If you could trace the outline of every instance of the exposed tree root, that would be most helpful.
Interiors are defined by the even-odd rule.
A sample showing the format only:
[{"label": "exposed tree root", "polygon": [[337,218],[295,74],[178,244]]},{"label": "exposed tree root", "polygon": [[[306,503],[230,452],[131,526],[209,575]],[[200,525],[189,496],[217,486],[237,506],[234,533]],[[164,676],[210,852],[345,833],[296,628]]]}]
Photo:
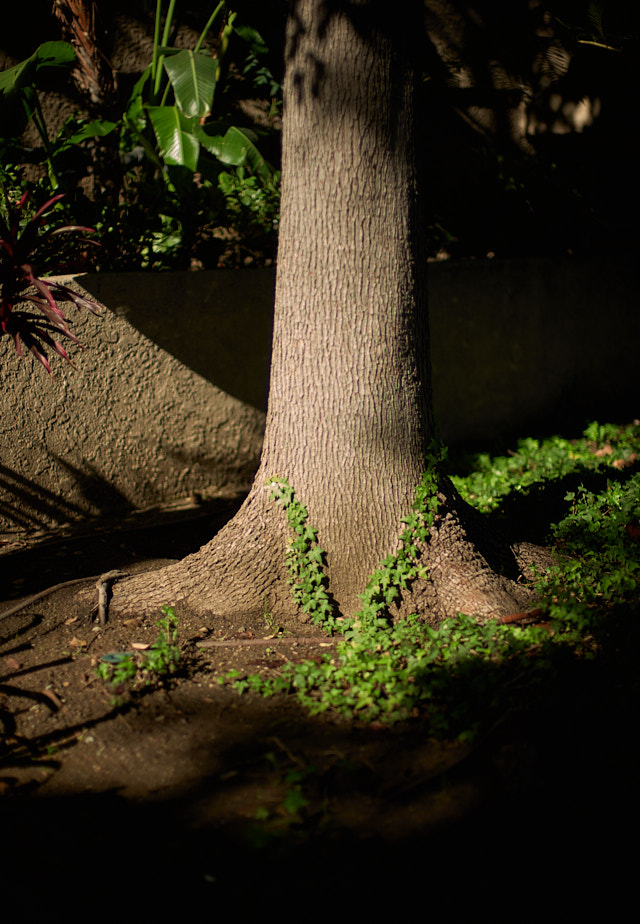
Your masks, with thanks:
[{"label": "exposed tree root", "polygon": [[[113,588],[112,615],[160,611],[162,605],[183,603],[206,618],[235,619],[273,613],[281,623],[305,619],[294,603],[285,562],[286,550],[292,538],[282,511],[271,501],[266,486],[255,486],[237,515],[203,548],[179,562],[154,572],[135,575],[120,582]],[[514,545],[487,531],[482,516],[470,508],[447,486],[447,497],[441,494],[439,513],[429,542],[421,547],[420,562],[428,567],[429,579],[415,581],[404,594],[400,606],[392,608],[392,617],[400,618],[416,611],[433,624],[461,612],[475,616],[482,622],[526,610],[534,604],[531,564],[547,567],[553,560],[548,551],[526,543]]]},{"label": "exposed tree root", "polygon": [[128,614],[158,611],[162,605],[184,603],[204,617],[225,617],[254,616],[266,612],[277,612],[280,617],[295,618],[296,609],[287,580],[285,561],[286,548],[290,540],[283,515],[269,499],[267,490],[255,486],[234,518],[206,545],[181,561],[154,572],[135,575],[115,587],[111,608],[113,614]]},{"label": "exposed tree root", "polygon": [[421,547],[420,563],[428,569],[429,579],[415,581],[404,595],[400,606],[394,609],[394,617],[398,619],[416,611],[433,625],[460,612],[470,615],[483,622],[525,610],[535,603],[532,564],[546,568],[553,560],[548,550],[526,543],[512,545],[503,537],[487,531],[482,515],[466,505],[445,478],[447,496],[440,494],[439,512],[428,543]]}]

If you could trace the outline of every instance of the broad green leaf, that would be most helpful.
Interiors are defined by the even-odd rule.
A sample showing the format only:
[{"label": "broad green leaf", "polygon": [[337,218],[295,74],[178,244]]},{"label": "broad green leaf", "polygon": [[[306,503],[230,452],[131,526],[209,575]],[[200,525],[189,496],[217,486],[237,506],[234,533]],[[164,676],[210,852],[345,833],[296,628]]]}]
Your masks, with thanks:
[{"label": "broad green leaf", "polygon": [[212,125],[207,125],[206,127],[200,126],[196,127],[195,133],[203,147],[210,153],[221,160],[224,148],[225,135],[219,133],[219,129],[216,131]]},{"label": "broad green leaf", "polygon": [[248,43],[251,47],[250,49],[252,54],[259,55],[266,53],[268,51],[268,47],[264,40],[258,31],[250,26],[240,25],[235,25],[234,30],[238,36]]},{"label": "broad green leaf", "polygon": [[182,50],[173,56],[165,59],[164,66],[174,91],[176,103],[183,113],[189,117],[203,118],[209,113],[211,108],[215,89],[217,61],[207,55],[195,53],[189,50]]},{"label": "broad green leaf", "polygon": [[70,147],[92,138],[99,137],[103,137],[109,134],[116,128],[118,123],[112,122],[105,120],[96,120],[81,126],[75,133],[61,141],[56,147],[57,154]]},{"label": "broad green leaf", "polygon": [[247,130],[234,127],[230,127],[224,136],[207,134],[206,128],[197,125],[195,133],[205,149],[212,153],[223,163],[235,166],[242,166],[246,165],[253,174],[259,176],[263,183],[269,183],[275,171],[260,153],[254,142],[255,134]]},{"label": "broad green leaf", "polygon": [[13,67],[0,73],[0,95],[10,95],[34,83],[37,72],[43,68],[48,67],[71,66],[76,60],[76,54],[73,48],[69,43],[60,41],[42,43],[31,56]]},{"label": "broad green leaf", "polygon": [[126,108],[126,118],[139,129],[143,127],[144,119],[143,100],[142,93],[151,75],[151,64],[143,72],[133,88]]},{"label": "broad green leaf", "polygon": [[148,112],[152,122],[156,136],[160,153],[166,164],[184,166],[192,171],[196,171],[200,146],[197,138],[192,133],[194,126],[194,121],[184,116],[177,106],[148,107]]},{"label": "broad green leaf", "polygon": [[49,41],[41,44],[31,57],[35,62],[36,68],[48,67],[69,66],[74,64],[76,60],[76,53],[73,47],[70,43],[63,41]]}]

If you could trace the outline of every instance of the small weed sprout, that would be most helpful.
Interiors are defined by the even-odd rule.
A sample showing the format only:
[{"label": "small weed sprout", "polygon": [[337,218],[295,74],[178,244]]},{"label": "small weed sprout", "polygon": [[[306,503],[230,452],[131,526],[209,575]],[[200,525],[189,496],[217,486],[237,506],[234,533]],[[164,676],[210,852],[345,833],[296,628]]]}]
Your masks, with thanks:
[{"label": "small weed sprout", "polygon": [[276,623],[275,617],[268,605],[266,593],[265,595],[263,609],[263,617],[266,629],[270,633],[270,637],[280,636],[284,634],[284,629]]},{"label": "small weed sprout", "polygon": [[165,615],[157,624],[161,630],[155,642],[151,647],[143,661],[142,670],[158,677],[163,677],[175,672],[180,659],[180,649],[177,644],[178,634],[178,618],[173,607],[164,605],[162,611]]},{"label": "small weed sprout", "polygon": [[145,687],[176,672],[180,659],[180,649],[177,643],[178,635],[178,618],[173,607],[165,605],[162,610],[165,616],[156,623],[161,630],[152,646],[144,654],[136,652],[115,652],[101,656],[101,662],[96,669],[98,677],[108,683],[113,689],[126,685]]}]

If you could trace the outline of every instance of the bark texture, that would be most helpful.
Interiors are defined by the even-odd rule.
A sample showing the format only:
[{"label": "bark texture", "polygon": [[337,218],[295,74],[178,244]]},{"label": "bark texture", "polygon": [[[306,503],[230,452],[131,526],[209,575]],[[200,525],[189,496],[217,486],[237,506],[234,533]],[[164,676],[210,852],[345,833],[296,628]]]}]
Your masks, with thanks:
[{"label": "bark texture", "polygon": [[97,3],[92,0],[53,0],[53,12],[60,23],[63,37],[72,44],[78,56],[78,61],[73,73],[76,85],[79,91],[91,107],[103,110],[108,108],[112,103],[115,95],[115,82],[112,67],[100,47],[100,38],[102,31],[98,24],[98,14]]},{"label": "bark texture", "polygon": [[[331,592],[344,613],[354,612],[368,576],[382,559],[397,549],[401,518],[409,511],[432,434],[426,285],[415,133],[416,81],[414,42],[421,26],[422,3],[404,2],[402,15],[390,15],[387,3],[330,4],[315,0],[295,1],[289,23],[283,135],[283,188],[270,393],[263,455],[251,494],[238,515],[201,551],[163,572],[116,585],[113,604],[120,609],[137,609],[185,599],[191,607],[217,615],[292,608],[283,561],[289,537],[283,512],[269,500],[268,480],[286,477],[304,506],[326,552]],[[442,495],[443,515],[424,554],[433,570],[433,582],[415,593],[436,615],[461,609],[486,615],[520,608],[522,596],[509,579],[496,576],[485,555],[479,552],[451,492]]]}]

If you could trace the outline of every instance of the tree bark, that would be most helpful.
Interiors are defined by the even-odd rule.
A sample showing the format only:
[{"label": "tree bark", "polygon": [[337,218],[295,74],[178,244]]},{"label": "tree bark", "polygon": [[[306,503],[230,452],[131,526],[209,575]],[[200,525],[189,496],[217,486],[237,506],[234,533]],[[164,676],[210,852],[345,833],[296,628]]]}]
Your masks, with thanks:
[{"label": "tree bark", "polygon": [[115,84],[113,72],[110,63],[100,48],[97,7],[95,0],[53,0],[53,12],[60,23],[63,37],[73,45],[78,56],[78,62],[74,70],[74,78],[79,91],[90,107],[102,112],[112,105],[115,93]]},{"label": "tree bark", "polygon": [[[127,611],[185,600],[192,608],[219,616],[265,611],[291,612],[293,606],[284,565],[289,536],[283,512],[269,498],[268,480],[285,476],[306,508],[326,552],[330,590],[343,613],[354,613],[368,577],[382,559],[397,550],[402,518],[409,512],[434,430],[432,419],[426,293],[426,255],[423,244],[416,148],[416,49],[421,27],[422,3],[409,0],[391,15],[385,2],[329,4],[319,0],[297,0],[289,21],[283,131],[283,182],[269,407],[261,464],[248,499],[236,517],[202,550],[163,572],[118,583],[112,604]],[[460,610],[488,615],[521,609],[522,596],[513,583],[495,574],[470,537],[452,488],[442,490],[443,514],[423,555],[435,574],[428,587],[416,588],[417,596],[436,618]]]}]

